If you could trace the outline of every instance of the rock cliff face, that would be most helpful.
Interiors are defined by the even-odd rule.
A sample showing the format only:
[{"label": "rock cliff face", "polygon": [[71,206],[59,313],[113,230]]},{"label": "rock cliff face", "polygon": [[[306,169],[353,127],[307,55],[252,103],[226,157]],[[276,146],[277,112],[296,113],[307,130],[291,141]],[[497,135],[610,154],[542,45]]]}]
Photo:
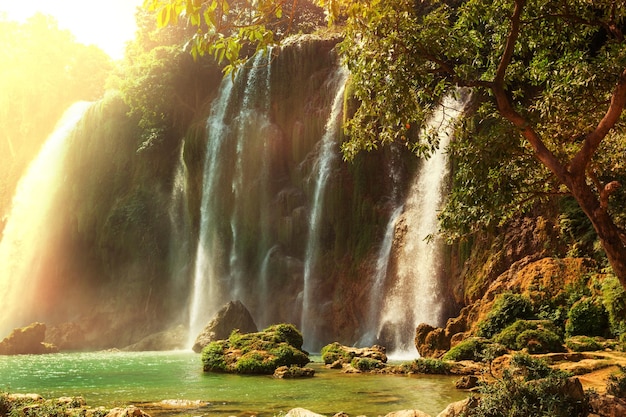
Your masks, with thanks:
[{"label": "rock cliff face", "polygon": [[[462,307],[476,302],[436,336],[444,345],[456,335],[472,329],[470,324],[488,309],[492,285],[505,287],[525,278],[534,262],[562,252],[554,225],[540,216],[521,218],[501,233],[476,239],[465,247],[447,247],[447,256],[434,273],[438,285],[420,290],[443,304],[435,309],[417,305],[413,300],[399,302],[405,312],[384,311],[387,295],[404,291],[398,281],[405,263],[416,262],[408,238],[412,228],[407,199],[420,188],[413,180],[423,163],[401,145],[358,156],[353,163],[342,162],[339,148],[342,138],[341,123],[351,109],[349,75],[341,69],[334,49],[339,38],[298,37],[266,56],[258,56],[229,83],[215,67],[194,72],[194,84],[202,89],[179,92],[199,98],[196,111],[146,146],[137,120],[128,116],[128,109],[119,96],[111,95],[91,107],[66,141],[59,176],[62,180],[47,209],[49,226],[38,237],[38,273],[33,275],[28,289],[30,303],[12,300],[20,317],[8,317],[4,331],[37,320],[46,320],[50,328],[49,339],[64,349],[155,346],[147,336],[170,329],[168,339],[189,339],[179,331],[197,325],[196,334],[225,303],[241,299],[259,328],[280,322],[294,323],[303,330],[306,348],[313,351],[334,340],[346,345],[385,344],[390,352],[413,338],[415,310],[433,310],[429,326],[444,328],[440,318],[456,316]],[[565,273],[575,267],[566,260]],[[407,336],[398,343],[398,333]]]},{"label": "rock cliff face", "polygon": [[[303,37],[294,40],[268,58],[271,66],[245,69],[235,82],[219,128],[207,122],[216,110],[222,80],[217,68],[194,73],[195,85],[203,85],[197,113],[181,126],[174,126],[149,147],[142,146],[141,131],[121,99],[113,94],[91,107],[66,141],[60,178],[65,178],[48,208],[50,228],[38,237],[42,247],[55,249],[41,254],[41,274],[33,276],[29,289],[37,303],[18,305],[20,321],[45,320],[53,331],[49,336],[68,349],[123,347],[135,344],[147,336],[180,325],[188,327],[194,304],[210,306],[198,320],[203,326],[226,301],[241,299],[260,328],[278,322],[305,323],[318,348],[334,340],[351,345],[376,326],[365,318],[379,307],[371,289],[380,249],[390,217],[408,191],[410,180],[419,162],[406,148],[388,148],[358,157],[352,164],[342,162],[339,152],[342,115],[348,104],[338,92],[342,75],[334,49],[338,38]],[[322,141],[334,109],[337,133],[329,139],[332,158],[320,187]],[[207,192],[207,168],[212,157],[219,166],[215,190]],[[215,130],[223,128],[225,133],[219,147],[214,147]],[[210,251],[202,240],[202,231],[210,230]],[[193,303],[196,292],[213,301]],[[210,225],[203,224],[207,212],[214,215]],[[259,90],[253,95],[246,91],[254,87]],[[319,220],[311,224],[314,211]]]}]

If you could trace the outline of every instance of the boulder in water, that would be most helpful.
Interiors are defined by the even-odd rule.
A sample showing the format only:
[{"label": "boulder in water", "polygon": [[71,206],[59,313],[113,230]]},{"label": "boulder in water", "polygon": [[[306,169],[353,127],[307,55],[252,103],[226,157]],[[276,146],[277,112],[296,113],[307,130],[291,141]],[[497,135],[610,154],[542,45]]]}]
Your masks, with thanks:
[{"label": "boulder in water", "polygon": [[450,349],[450,339],[447,335],[445,329],[431,326],[425,323],[421,323],[416,329],[415,344],[417,350],[421,357],[425,357],[438,358],[442,356]]},{"label": "boulder in water", "polygon": [[46,324],[35,322],[26,327],[14,329],[9,336],[0,342],[0,354],[5,355],[30,354],[37,354],[54,353],[58,352],[58,347],[44,342],[46,330]]},{"label": "boulder in water", "polygon": [[250,333],[257,332],[258,329],[250,313],[241,301],[231,301],[221,309],[197,337],[192,348],[195,353],[200,353],[205,346],[214,341],[228,339],[233,330],[237,329],[242,333]]},{"label": "boulder in water", "polygon": [[203,349],[202,354],[203,368],[205,372],[219,372],[249,374],[273,374],[280,366],[303,366],[310,362],[308,353],[302,350],[303,339],[301,334],[292,324],[278,324],[269,327],[260,332],[242,334],[237,331],[233,332],[227,340],[221,340],[212,342]]},{"label": "boulder in water", "polygon": [[322,348],[322,358],[327,365],[333,363],[337,360],[342,360],[348,364],[354,357],[374,359],[383,362],[387,362],[386,349],[385,347],[377,345],[370,347],[358,348],[341,345],[340,343],[334,342]]},{"label": "boulder in water", "polygon": [[315,373],[314,369],[306,367],[294,366],[281,366],[274,371],[273,377],[281,379],[298,378],[313,377]]}]

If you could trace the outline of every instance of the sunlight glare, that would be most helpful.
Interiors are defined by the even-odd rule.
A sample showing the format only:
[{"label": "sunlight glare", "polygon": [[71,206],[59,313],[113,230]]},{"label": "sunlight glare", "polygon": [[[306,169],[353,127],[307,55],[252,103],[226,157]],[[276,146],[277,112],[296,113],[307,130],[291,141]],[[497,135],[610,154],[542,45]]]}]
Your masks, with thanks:
[{"label": "sunlight glare", "polygon": [[94,44],[102,49],[114,59],[122,59],[126,42],[134,38],[136,29],[135,16],[136,8],[142,4],[144,0],[110,0],[105,2],[93,0],[32,0],[26,1],[0,0],[0,17],[5,13],[10,20],[24,21],[37,12],[53,16],[58,21],[60,29],[68,29],[73,33],[77,41],[87,45]]}]

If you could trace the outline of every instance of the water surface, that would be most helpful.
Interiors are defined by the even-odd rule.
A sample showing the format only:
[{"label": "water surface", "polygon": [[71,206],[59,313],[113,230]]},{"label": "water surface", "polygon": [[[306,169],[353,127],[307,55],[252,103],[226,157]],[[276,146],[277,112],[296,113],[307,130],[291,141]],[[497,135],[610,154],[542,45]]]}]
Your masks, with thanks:
[{"label": "water surface", "polygon": [[[330,416],[342,410],[352,416],[363,415],[371,416],[384,415],[391,411],[416,408],[435,416],[449,403],[464,398],[466,394],[453,388],[454,378],[441,376],[353,375],[327,369],[319,361],[309,364],[317,371],[314,378],[291,380],[274,379],[270,376],[252,376],[203,373],[199,355],[190,351],[172,352],[101,352],[40,355],[0,356],[0,390],[17,393],[37,393],[47,398],[66,396],[83,396],[89,405],[110,407],[132,404],[139,405],[153,416],[271,416],[286,412],[292,408],[301,407]],[[191,409],[176,409],[164,410],[162,406],[154,407],[145,403],[157,403],[165,400],[176,400],[180,402],[196,402]]]}]

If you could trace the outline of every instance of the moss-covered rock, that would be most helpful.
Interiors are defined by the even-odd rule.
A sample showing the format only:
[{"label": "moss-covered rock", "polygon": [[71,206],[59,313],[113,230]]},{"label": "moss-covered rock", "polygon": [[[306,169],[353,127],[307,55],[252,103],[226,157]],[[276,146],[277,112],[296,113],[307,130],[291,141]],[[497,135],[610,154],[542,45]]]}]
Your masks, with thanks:
[{"label": "moss-covered rock", "polygon": [[211,342],[202,350],[202,360],[204,372],[224,372],[248,374],[273,374],[278,367],[285,366],[303,366],[310,362],[307,352],[301,349],[303,341],[301,333],[291,324],[280,324],[271,326],[260,332],[242,334],[237,331],[233,331],[228,339]]},{"label": "moss-covered rock", "polygon": [[381,364],[387,363],[386,348],[375,344],[371,347],[359,348],[344,346],[337,342],[334,342],[323,347],[321,351],[323,362],[328,365],[338,362],[345,364],[351,363],[354,358],[362,358],[375,361]]},{"label": "moss-covered rock", "polygon": [[488,338],[492,337],[501,331],[510,324],[521,318],[530,318],[534,315],[531,301],[528,297],[518,294],[508,292],[502,294],[495,302],[492,309],[484,320],[479,323],[477,335]]}]

